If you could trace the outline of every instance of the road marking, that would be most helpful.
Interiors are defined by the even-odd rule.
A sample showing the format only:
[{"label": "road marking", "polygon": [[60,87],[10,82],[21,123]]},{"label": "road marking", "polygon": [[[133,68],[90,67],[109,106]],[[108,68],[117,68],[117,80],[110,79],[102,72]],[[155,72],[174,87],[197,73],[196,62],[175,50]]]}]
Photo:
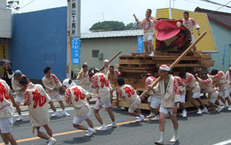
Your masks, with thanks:
[{"label": "road marking", "polygon": [[[53,134],[54,137],[57,136],[65,135],[70,134],[81,132],[84,132],[84,130],[73,130],[75,131],[70,131],[64,132]],[[41,139],[38,137],[33,137],[31,138],[21,139],[17,140],[17,143],[26,142]],[[129,121],[118,123],[117,122],[117,126],[120,126],[125,124],[136,123],[136,120],[131,120],[133,121]],[[188,113],[196,112],[198,110],[191,110],[193,111],[188,111]],[[150,118],[145,118],[144,121],[150,120]],[[99,127],[93,127],[96,129],[100,128],[102,126],[97,126]],[[223,144],[218,143],[220,144],[213,144],[216,145],[224,145],[224,144],[222,141]],[[73,110],[71,107],[67,109],[65,110]],[[231,139],[226,141],[230,141],[225,144],[230,143],[231,143]],[[0,143],[0,145],[4,145],[4,143]],[[62,109],[56,109],[60,111]],[[52,112],[51,110],[48,112]]]},{"label": "road marking", "polygon": [[[53,137],[58,136],[70,134],[81,132],[83,132],[86,130],[73,130],[75,131],[70,131],[64,132],[53,134]],[[40,139],[42,138],[37,137],[33,137],[31,138],[21,139],[17,140],[17,143],[19,143],[31,141]],[[125,124],[136,123],[136,122],[134,119],[133,121],[129,121],[118,123],[117,122],[117,126],[124,125]],[[100,128],[102,126],[97,126],[99,127],[93,127],[96,129]],[[143,119],[145,120],[143,121],[150,120],[146,118],[147,119]],[[0,143],[0,145],[4,145],[4,143]]]},{"label": "road marking", "polygon": [[215,145],[225,145],[229,143],[231,143],[231,139],[228,140],[214,144]]}]

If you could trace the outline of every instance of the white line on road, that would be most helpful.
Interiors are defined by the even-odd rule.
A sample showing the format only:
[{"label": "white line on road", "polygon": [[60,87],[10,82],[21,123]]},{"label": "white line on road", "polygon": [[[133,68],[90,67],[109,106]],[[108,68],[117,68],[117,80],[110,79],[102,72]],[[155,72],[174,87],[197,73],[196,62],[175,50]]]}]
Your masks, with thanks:
[{"label": "white line on road", "polygon": [[224,141],[214,144],[215,145],[225,145],[229,143],[231,143],[231,139]]},{"label": "white line on road", "polygon": [[[24,111],[26,112],[21,112],[22,116],[26,116],[29,115],[29,111]],[[74,110],[74,108],[72,107],[65,107],[66,112],[67,111]],[[56,107],[57,111],[62,111],[62,109],[61,108],[57,108]],[[53,110],[49,109],[49,113],[53,112]],[[17,112],[15,115],[14,113],[14,117],[18,116]],[[92,109],[94,106],[94,105],[90,105]]]}]

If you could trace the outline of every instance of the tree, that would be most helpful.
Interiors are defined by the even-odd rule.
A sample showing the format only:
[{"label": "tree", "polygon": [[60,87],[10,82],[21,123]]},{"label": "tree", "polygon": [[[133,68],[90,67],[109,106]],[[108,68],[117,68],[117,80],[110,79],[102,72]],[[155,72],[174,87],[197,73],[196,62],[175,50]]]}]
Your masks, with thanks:
[{"label": "tree", "polygon": [[138,27],[136,23],[131,23],[127,24],[125,29],[128,30],[140,29],[142,29]]},{"label": "tree", "polygon": [[125,28],[126,28],[124,23],[123,22],[115,21],[105,21],[101,22],[98,22],[94,24],[93,25],[90,29],[90,31],[96,32],[103,31],[112,31],[121,30],[125,30]]},{"label": "tree", "polygon": [[102,22],[98,22],[94,24],[93,25],[90,29],[91,32],[109,31],[127,30],[142,29],[138,27],[137,26],[135,23],[130,23],[125,26],[126,25],[122,22],[116,21],[104,21]]}]

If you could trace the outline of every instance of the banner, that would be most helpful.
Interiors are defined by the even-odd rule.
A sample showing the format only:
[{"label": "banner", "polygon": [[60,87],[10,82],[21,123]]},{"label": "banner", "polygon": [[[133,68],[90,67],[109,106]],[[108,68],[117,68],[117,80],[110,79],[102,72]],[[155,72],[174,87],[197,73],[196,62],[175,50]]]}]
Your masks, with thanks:
[{"label": "banner", "polygon": [[72,56],[72,64],[75,65],[79,65],[80,63],[80,57],[81,53],[80,44],[80,38],[79,37],[77,38],[71,38],[72,42],[71,40],[71,44],[72,52],[71,50]]},{"label": "banner", "polygon": [[143,37],[137,37],[137,51],[138,53],[142,53],[143,51]]}]

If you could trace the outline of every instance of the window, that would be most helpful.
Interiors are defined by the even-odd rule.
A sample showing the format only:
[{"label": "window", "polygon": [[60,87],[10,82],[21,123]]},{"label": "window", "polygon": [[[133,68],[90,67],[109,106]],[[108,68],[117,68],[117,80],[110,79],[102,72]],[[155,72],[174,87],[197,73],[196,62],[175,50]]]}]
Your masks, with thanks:
[{"label": "window", "polygon": [[99,50],[92,50],[92,57],[98,57]]}]

